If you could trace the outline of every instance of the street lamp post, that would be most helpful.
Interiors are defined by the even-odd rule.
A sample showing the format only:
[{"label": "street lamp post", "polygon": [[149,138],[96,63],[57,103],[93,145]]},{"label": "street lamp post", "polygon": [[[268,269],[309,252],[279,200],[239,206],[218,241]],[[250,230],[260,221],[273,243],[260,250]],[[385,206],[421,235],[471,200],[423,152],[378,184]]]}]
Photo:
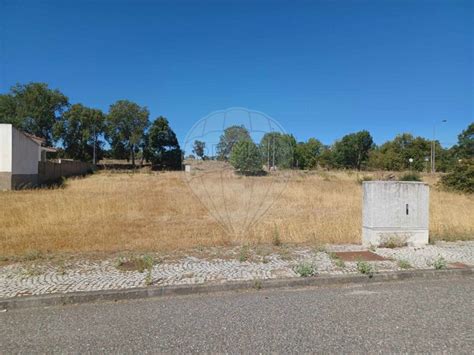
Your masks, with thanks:
[{"label": "street lamp post", "polygon": [[436,169],[435,162],[436,157],[435,148],[435,143],[436,125],[438,123],[443,123],[447,122],[447,120],[443,120],[440,122],[434,122],[433,125],[433,136],[431,144],[431,172],[434,173],[435,173]]}]

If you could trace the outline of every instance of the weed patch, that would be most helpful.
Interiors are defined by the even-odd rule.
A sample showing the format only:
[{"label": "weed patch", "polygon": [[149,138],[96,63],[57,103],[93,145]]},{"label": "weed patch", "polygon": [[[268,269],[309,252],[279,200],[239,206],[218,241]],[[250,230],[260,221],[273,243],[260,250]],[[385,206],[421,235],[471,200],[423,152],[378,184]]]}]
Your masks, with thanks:
[{"label": "weed patch", "polygon": [[239,255],[239,260],[240,262],[244,262],[248,260],[250,256],[250,253],[248,245],[243,245],[240,250]]},{"label": "weed patch", "polygon": [[303,277],[307,277],[316,275],[317,271],[316,267],[312,264],[307,262],[303,262],[295,266],[294,270],[299,276]]},{"label": "weed patch", "polygon": [[435,259],[433,263],[433,265],[436,270],[446,269],[447,267],[447,263],[445,259],[443,257],[439,256]]},{"label": "weed patch", "polygon": [[399,268],[404,269],[408,269],[412,268],[412,266],[407,260],[403,259],[399,259],[397,263]]},{"label": "weed patch", "polygon": [[136,256],[128,259],[124,258],[120,258],[117,264],[117,268],[123,271],[137,271],[141,273],[145,272],[147,270],[151,270],[156,263],[160,262],[153,257],[154,256],[148,255],[143,255],[141,256]]},{"label": "weed patch", "polygon": [[372,265],[366,261],[362,260],[358,260],[357,263],[357,271],[362,274],[366,274],[367,275],[372,276],[374,272],[374,269]]}]

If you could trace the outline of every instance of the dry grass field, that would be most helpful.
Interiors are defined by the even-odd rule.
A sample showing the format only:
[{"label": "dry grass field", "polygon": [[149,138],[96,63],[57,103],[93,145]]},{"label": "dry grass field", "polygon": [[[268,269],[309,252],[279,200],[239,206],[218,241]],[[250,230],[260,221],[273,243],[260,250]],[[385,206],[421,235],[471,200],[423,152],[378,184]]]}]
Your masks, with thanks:
[{"label": "dry grass field", "polygon": [[[200,247],[271,243],[278,239],[283,243],[319,245],[325,243],[359,243],[361,236],[361,205],[362,195],[357,172],[293,172],[288,184],[280,175],[261,177],[232,177],[229,183],[222,183],[222,176],[208,176],[206,181],[186,181],[182,172],[150,173],[124,173],[102,172],[85,178],[69,180],[64,188],[5,192],[0,193],[0,257],[22,256],[31,253],[73,253],[116,252],[169,251]],[[433,188],[431,192],[430,221],[430,234],[435,239],[474,239],[474,196],[450,193]],[[252,224],[252,217],[258,217],[281,192],[280,197],[262,218]],[[192,190],[209,206],[211,211],[222,223],[217,222],[196,196]],[[435,179],[427,177],[426,181],[434,186]],[[375,178],[380,178],[381,173],[375,173]],[[226,233],[223,226],[232,233]]]}]

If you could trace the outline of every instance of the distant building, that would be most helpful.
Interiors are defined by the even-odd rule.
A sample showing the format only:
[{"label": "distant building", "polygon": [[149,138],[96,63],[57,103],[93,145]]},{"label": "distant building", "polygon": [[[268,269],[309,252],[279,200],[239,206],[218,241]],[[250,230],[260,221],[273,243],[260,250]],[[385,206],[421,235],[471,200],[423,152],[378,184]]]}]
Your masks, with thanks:
[{"label": "distant building", "polygon": [[38,184],[38,161],[46,161],[46,154],[49,152],[56,152],[54,148],[44,146],[45,140],[41,138],[19,131],[10,124],[0,124],[0,190],[6,190],[15,189],[28,186],[34,186]]}]

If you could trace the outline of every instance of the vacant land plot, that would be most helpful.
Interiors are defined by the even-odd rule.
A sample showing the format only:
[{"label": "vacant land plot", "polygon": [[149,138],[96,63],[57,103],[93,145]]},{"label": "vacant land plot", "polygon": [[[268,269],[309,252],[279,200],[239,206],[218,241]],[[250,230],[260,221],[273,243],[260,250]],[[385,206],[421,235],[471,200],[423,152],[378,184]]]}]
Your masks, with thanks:
[{"label": "vacant land plot", "polygon": [[[222,186],[222,179],[210,185],[204,193],[216,194],[211,210],[214,214],[220,211],[221,224],[215,220],[186,183],[182,172],[150,173],[117,173],[103,172],[82,179],[70,180],[64,188],[7,192],[0,193],[0,255],[4,257],[27,255],[37,253],[52,253],[67,252],[76,253],[134,251],[165,251],[210,246],[222,246],[243,243],[255,244],[262,243],[359,243],[361,238],[361,214],[362,192],[357,173],[327,172],[294,172],[285,189],[274,189],[282,195],[262,218],[252,225],[249,215],[256,215],[250,207],[255,199],[272,199],[271,194],[257,194],[263,186],[285,184],[285,180],[276,176],[235,178],[230,186]],[[430,234],[435,239],[472,239],[474,235],[474,196],[444,192],[434,188],[431,192],[430,221]],[[242,199],[233,203],[221,197],[224,192],[248,197],[250,190],[255,198]],[[236,233],[226,233],[222,227],[229,216],[235,228],[228,229]],[[239,233],[239,226],[251,225],[244,233]]]}]

